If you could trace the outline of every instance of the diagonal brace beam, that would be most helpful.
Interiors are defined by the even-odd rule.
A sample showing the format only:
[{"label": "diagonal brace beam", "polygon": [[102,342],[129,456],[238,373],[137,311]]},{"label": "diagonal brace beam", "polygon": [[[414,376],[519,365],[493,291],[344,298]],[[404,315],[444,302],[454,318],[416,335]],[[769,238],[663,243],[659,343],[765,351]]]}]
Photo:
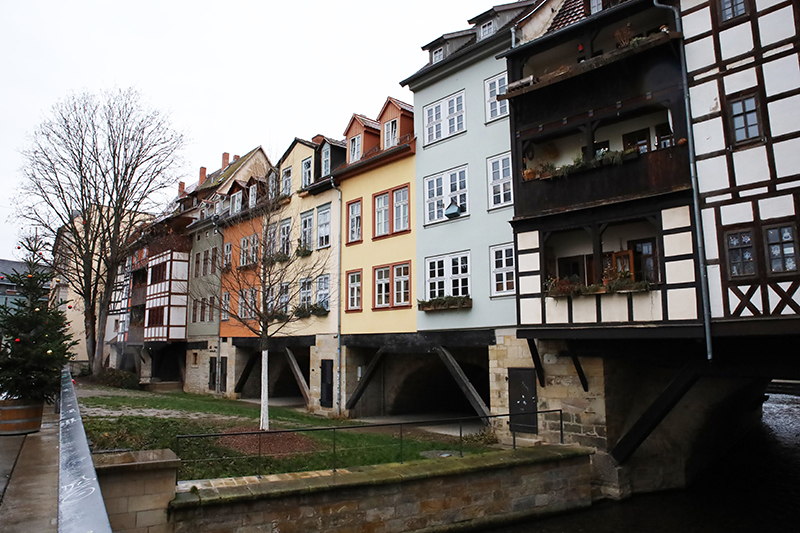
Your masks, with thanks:
[{"label": "diagonal brace beam", "polygon": [[309,403],[309,387],[293,353],[289,347],[285,347],[286,356],[291,370],[303,396],[307,406]]},{"label": "diagonal brace beam", "polygon": [[540,356],[534,339],[527,339],[528,344],[535,368],[538,380],[541,387],[545,388],[545,378],[544,371]]},{"label": "diagonal brace beam", "polygon": [[382,346],[376,353],[358,383],[353,393],[346,403],[346,409],[353,409],[365,391],[368,385],[374,376],[384,356],[384,349]]},{"label": "diagonal brace beam", "polygon": [[[443,362],[459,386],[478,415],[487,417],[491,416],[491,412],[475,389],[458,363],[450,352],[445,348],[438,345],[435,349]],[[488,419],[483,422],[489,423]]]},{"label": "diagonal brace beam", "polygon": [[243,370],[241,375],[234,388],[234,393],[241,393],[242,389],[249,378],[255,365],[260,359],[260,353],[250,356]]}]

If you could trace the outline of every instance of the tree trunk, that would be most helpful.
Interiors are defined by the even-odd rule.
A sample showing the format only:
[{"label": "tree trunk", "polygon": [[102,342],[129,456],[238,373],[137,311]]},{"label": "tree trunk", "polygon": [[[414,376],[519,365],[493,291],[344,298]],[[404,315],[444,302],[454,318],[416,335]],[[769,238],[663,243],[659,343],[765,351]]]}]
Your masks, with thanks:
[{"label": "tree trunk", "polygon": [[95,347],[95,342],[96,338],[95,331],[95,317],[92,309],[85,305],[84,309],[84,326],[85,332],[84,332],[86,343],[86,350],[90,368],[94,371]]},{"label": "tree trunk", "polygon": [[268,393],[268,358],[269,350],[265,347],[261,353],[262,357],[261,382],[261,410],[260,429],[265,431],[269,430]]},{"label": "tree trunk", "polygon": [[116,280],[117,265],[111,265],[108,269],[106,277],[104,281],[100,300],[96,334],[95,355],[93,365],[93,374],[99,374],[103,372],[103,354],[105,342],[105,336],[109,313],[109,308],[113,290],[113,280]]}]

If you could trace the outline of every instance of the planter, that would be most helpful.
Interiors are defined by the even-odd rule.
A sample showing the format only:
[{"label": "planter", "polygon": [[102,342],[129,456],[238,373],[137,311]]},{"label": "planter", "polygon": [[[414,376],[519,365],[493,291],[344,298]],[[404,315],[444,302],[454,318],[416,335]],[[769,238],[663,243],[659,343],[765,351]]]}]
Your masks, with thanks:
[{"label": "planter", "polygon": [[0,400],[0,435],[18,435],[38,432],[41,427],[43,408],[43,402],[33,402],[25,400]]},{"label": "planter", "polygon": [[418,301],[418,310],[427,312],[432,311],[439,311],[455,309],[468,309],[472,308],[472,299],[465,297],[445,297],[427,301]]},{"label": "planter", "polygon": [[530,181],[536,179],[536,172],[532,169],[525,169],[523,172],[523,180],[526,181]]}]

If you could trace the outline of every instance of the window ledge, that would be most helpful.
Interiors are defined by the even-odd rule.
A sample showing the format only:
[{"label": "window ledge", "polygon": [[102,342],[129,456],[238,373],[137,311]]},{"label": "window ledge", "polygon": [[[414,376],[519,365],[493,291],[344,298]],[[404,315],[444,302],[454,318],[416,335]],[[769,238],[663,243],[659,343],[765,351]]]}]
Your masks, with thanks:
[{"label": "window ledge", "polygon": [[422,226],[426,228],[439,225],[443,225],[449,223],[454,223],[463,220],[469,219],[470,216],[469,213],[463,213],[458,217],[451,219],[444,218],[444,219],[426,223]]},{"label": "window ledge", "polygon": [[464,130],[430,142],[428,143],[423,143],[423,149],[428,149],[426,148],[432,147],[438,144],[460,136],[467,133],[468,129],[464,129]]},{"label": "window ledge", "polygon": [[374,241],[381,240],[389,238],[403,235],[411,233],[411,229],[406,229],[408,230],[404,230],[400,231],[372,237],[373,242]]},{"label": "window ledge", "polygon": [[511,114],[507,113],[506,114],[498,116],[498,117],[487,119],[484,124],[488,126],[489,125],[500,121],[504,119],[508,119],[510,115]]},{"label": "window ledge", "polygon": [[345,244],[347,246],[355,245],[360,244],[363,242],[363,239],[357,239],[359,240],[350,241]]}]

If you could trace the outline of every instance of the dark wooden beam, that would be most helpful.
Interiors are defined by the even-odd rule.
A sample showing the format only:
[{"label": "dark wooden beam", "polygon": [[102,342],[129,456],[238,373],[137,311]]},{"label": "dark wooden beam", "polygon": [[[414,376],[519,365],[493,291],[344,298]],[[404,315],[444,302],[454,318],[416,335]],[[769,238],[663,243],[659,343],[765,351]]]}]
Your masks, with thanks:
[{"label": "dark wooden beam", "polygon": [[380,348],[375,354],[369,364],[366,370],[359,381],[353,393],[346,403],[346,409],[353,409],[365,391],[367,386],[374,376],[378,367],[382,361],[384,354],[384,349]]},{"label": "dark wooden beam", "polygon": [[285,352],[290,368],[293,374],[307,406],[309,405],[309,387],[293,353],[289,347],[285,347]]},{"label": "dark wooden beam", "polygon": [[[477,392],[460,366],[451,353],[444,347],[438,345],[435,349],[445,365],[478,415],[489,417],[491,413],[488,407]],[[488,418],[482,421],[487,424],[490,422]]]},{"label": "dark wooden beam", "polygon": [[251,373],[256,363],[260,357],[262,353],[258,352],[249,357],[244,369],[234,388],[234,393],[241,393],[241,392]]},{"label": "dark wooden beam", "polygon": [[540,386],[544,388],[545,386],[545,378],[543,366],[538,351],[534,338],[527,338],[527,340],[536,371],[536,374],[539,381]]},{"label": "dark wooden beam", "polygon": [[584,372],[582,366],[576,353],[572,351],[567,351],[570,357],[576,370],[584,391],[588,393],[588,382]]},{"label": "dark wooden beam", "polygon": [[623,437],[619,440],[610,453],[619,465],[626,462],[644,441],[656,428],[691,388],[700,376],[703,363],[690,362],[679,371],[667,387],[654,401]]}]

